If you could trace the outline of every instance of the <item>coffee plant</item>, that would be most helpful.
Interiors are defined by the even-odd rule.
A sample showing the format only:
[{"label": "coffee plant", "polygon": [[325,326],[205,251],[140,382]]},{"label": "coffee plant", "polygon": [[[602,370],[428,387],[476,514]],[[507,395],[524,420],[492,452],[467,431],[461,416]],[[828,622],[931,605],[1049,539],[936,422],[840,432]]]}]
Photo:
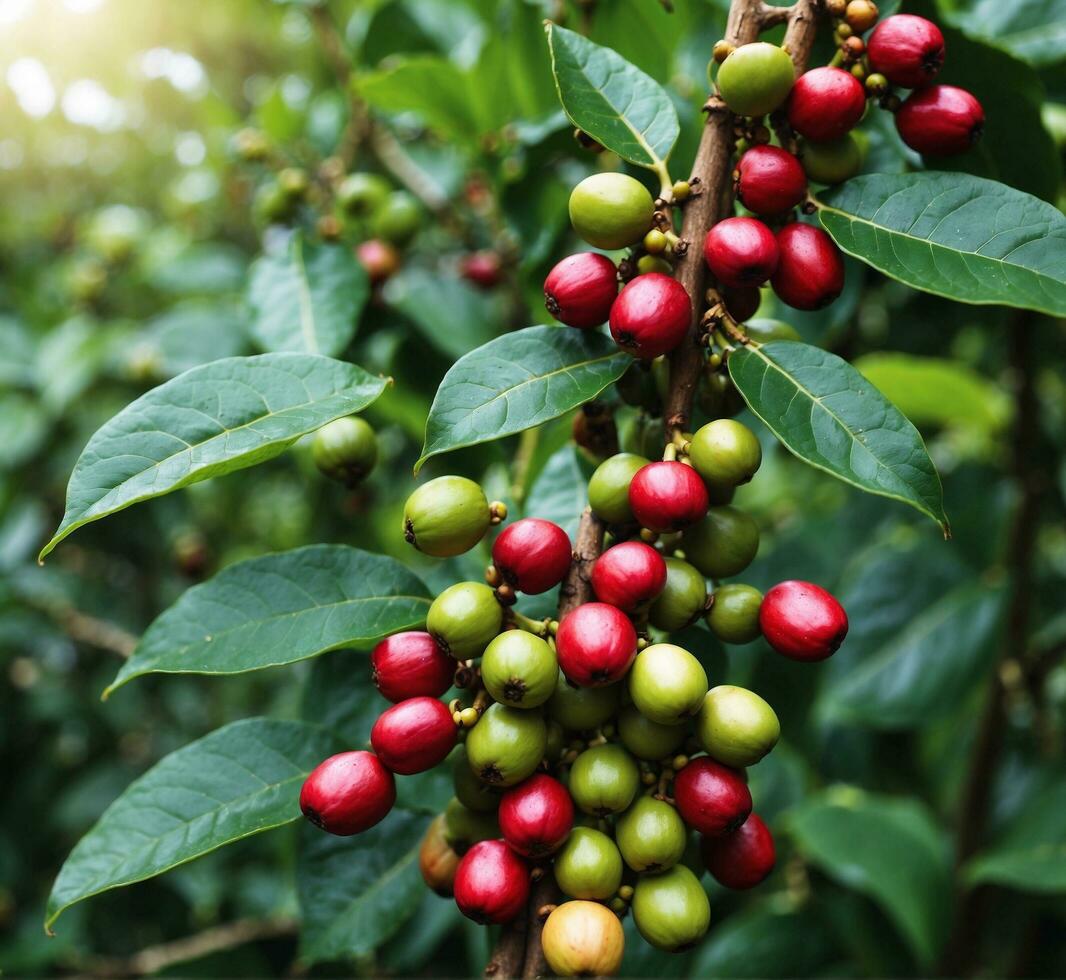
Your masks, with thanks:
[{"label": "coffee plant", "polygon": [[[89,323],[161,315],[147,333],[116,328],[124,387],[90,399],[91,371],[54,404],[54,418],[72,418],[84,399],[95,421],[46,468],[69,473],[64,506],[32,569],[23,560],[47,519],[8,492],[0,550],[13,600],[79,645],[123,656],[96,712],[161,730],[184,711],[196,718],[106,807],[90,808],[46,898],[45,930],[82,929],[93,906],[119,908],[116,888],[147,896],[157,875],[236,913],[101,954],[60,953],[47,968],[108,975],[147,974],[251,944],[300,942],[258,961],[220,960],[221,975],[338,968],[380,974],[539,976],[1054,975],[1066,966],[1062,647],[1062,320],[1066,315],[1066,220],[1057,206],[1066,109],[1039,114],[1040,69],[1066,65],[1066,49],[1011,7],[1000,39],[981,11],[856,0],[702,3],[431,3],[409,0],[339,13],[325,2],[278,5],[326,78],[305,129],[279,87],[257,114],[223,127],[234,233],[256,256],[236,277],[246,302],[224,314],[227,290],[159,312],[161,285],[133,284],[131,266],[149,246],[148,212],[116,205],[83,222],[64,295]],[[226,892],[292,879],[296,895],[250,910]],[[174,292],[209,292],[227,253],[206,251]],[[25,654],[10,669],[25,692],[38,683]],[[39,372],[64,367],[55,345],[36,356]],[[183,255],[156,244],[163,273]]]}]

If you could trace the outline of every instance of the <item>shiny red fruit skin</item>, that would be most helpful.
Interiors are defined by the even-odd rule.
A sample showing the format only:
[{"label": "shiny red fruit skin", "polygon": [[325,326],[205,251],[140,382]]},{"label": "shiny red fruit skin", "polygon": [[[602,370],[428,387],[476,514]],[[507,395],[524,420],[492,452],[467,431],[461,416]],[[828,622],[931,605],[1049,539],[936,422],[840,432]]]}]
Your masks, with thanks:
[{"label": "shiny red fruit skin", "polygon": [[752,808],[752,797],[741,772],[702,755],[691,761],[677,773],[674,782],[674,796],[678,811],[689,826],[707,836],[717,837],[735,830],[748,818]]},{"label": "shiny red fruit skin", "polygon": [[597,326],[607,321],[613,303],[618,293],[617,268],[608,258],[598,253],[584,252],[568,256],[555,265],[544,282],[545,307],[560,322],[573,327],[586,328]]},{"label": "shiny red fruit skin", "polygon": [[494,252],[480,251],[464,256],[460,263],[460,274],[468,281],[482,289],[489,289],[498,284],[501,278],[501,265],[499,257]]},{"label": "shiny red fruit skin", "polygon": [[667,580],[667,569],[664,559],[654,548],[640,541],[626,541],[609,548],[594,563],[591,575],[592,586],[598,600],[617,607],[628,613],[634,613],[648,605],[662,592]]},{"label": "shiny red fruit skin", "polygon": [[837,298],[843,289],[845,273],[843,258],[837,246],[822,229],[796,222],[787,225],[778,232],[779,260],[777,270],[770,281],[776,295],[787,304],[801,310],[816,310],[826,306]]},{"label": "shiny red fruit skin", "polygon": [[732,217],[719,222],[708,231],[704,241],[704,257],[708,267],[723,286],[735,288],[762,285],[774,272],[778,263],[778,247],[773,232],[760,220],[747,217]]},{"label": "shiny red fruit skin", "polygon": [[751,889],[761,883],[774,868],[776,857],[772,834],[758,815],[752,812],[741,827],[729,834],[718,837],[704,837],[701,842],[701,851],[704,865],[717,882],[726,887],[737,890]]},{"label": "shiny red fruit skin", "polygon": [[443,702],[431,697],[416,697],[401,702],[389,708],[379,716],[371,731],[371,744],[384,765],[395,773],[410,775],[431,769],[444,759],[456,744],[457,730],[451,713]]},{"label": "shiny red fruit skin", "polygon": [[736,169],[736,187],[738,196],[745,207],[756,214],[766,216],[775,216],[791,210],[804,199],[807,189],[806,174],[800,161],[792,154],[781,148],[770,145],[758,145],[749,149],[741,156]]},{"label": "shiny red fruit skin", "polygon": [[666,533],[680,530],[699,521],[707,514],[709,499],[705,484],[692,467],[676,461],[662,461],[648,464],[637,471],[630,483],[629,492],[629,503],[635,517],[642,527],[658,533]]},{"label": "shiny red fruit skin", "polygon": [[503,924],[511,921],[523,910],[530,891],[529,870],[525,862],[502,840],[486,840],[474,844],[464,855],[457,868],[454,883],[454,893],[457,906],[464,915],[481,924]]},{"label": "shiny red fruit skin", "polygon": [[848,618],[841,604],[827,591],[812,583],[792,580],[777,584],[765,594],[760,610],[759,621],[763,635],[772,648],[784,656],[794,660],[809,662],[826,659],[836,651],[845,639],[848,628]]},{"label": "shiny red fruit skin", "polygon": [[557,850],[566,840],[573,826],[574,806],[568,791],[562,783],[550,776],[542,773],[533,776],[505,793],[499,802],[498,817],[501,832],[506,843],[521,855],[533,858],[540,858]]},{"label": "shiny red fruit skin", "polygon": [[351,836],[362,832],[377,824],[388,814],[397,799],[394,776],[373,753],[366,751],[350,751],[331,756],[318,765],[305,780],[300,793],[300,808],[305,817],[321,829],[338,836]]},{"label": "shiny red fruit skin", "polygon": [[943,35],[937,25],[923,17],[907,14],[896,14],[885,19],[874,28],[867,41],[866,51],[872,71],[883,74],[890,83],[908,88],[919,88],[930,83],[939,72],[944,60],[945,46]]},{"label": "shiny red fruit skin", "polygon": [[673,350],[686,335],[692,314],[688,293],[677,280],[663,273],[649,273],[635,277],[623,288],[610,310],[610,331],[617,344],[636,358],[651,359]]},{"label": "shiny red fruit skin", "polygon": [[589,602],[576,608],[562,619],[556,637],[556,647],[559,665],[569,681],[580,687],[604,686],[620,679],[631,666],[637,651],[637,637],[635,629],[626,615],[616,607],[602,602]]},{"label": "shiny red fruit skin", "polygon": [[429,633],[422,631],[409,631],[392,635],[378,643],[371,655],[372,678],[380,693],[395,704],[413,697],[441,697],[452,685],[456,667],[455,661],[442,651]]},{"label": "shiny red fruit skin", "polygon": [[798,78],[788,99],[788,123],[799,134],[815,142],[827,142],[841,138],[859,122],[865,110],[866,97],[864,87],[851,73],[835,67],[819,67],[806,72]]},{"label": "shiny red fruit skin", "polygon": [[540,594],[559,584],[568,572],[572,557],[571,542],[565,531],[553,522],[536,518],[523,518],[509,525],[497,537],[492,548],[493,563],[508,584],[525,594]]},{"label": "shiny red fruit skin", "polygon": [[902,140],[912,149],[924,155],[935,156],[954,155],[968,151],[980,137],[983,130],[984,112],[980,102],[967,90],[947,85],[935,85],[913,92],[903,103],[895,115],[896,126]]}]

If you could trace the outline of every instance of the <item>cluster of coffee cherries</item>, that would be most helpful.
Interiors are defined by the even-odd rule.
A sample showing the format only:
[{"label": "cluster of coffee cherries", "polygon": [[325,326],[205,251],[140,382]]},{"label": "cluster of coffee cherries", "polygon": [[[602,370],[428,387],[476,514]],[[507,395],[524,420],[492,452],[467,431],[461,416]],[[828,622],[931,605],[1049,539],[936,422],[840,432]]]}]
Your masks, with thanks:
[{"label": "cluster of coffee cherries", "polygon": [[[763,595],[752,586],[719,581],[743,572],[756,553],[760,532],[751,517],[727,503],[735,487],[750,480],[762,461],[755,433],[732,419],[709,422],[657,463],[626,453],[607,458],[589,484],[590,508],[606,528],[606,549],[591,563],[577,566],[567,532],[551,521],[529,517],[509,523],[496,535],[485,579],[446,587],[430,605],[425,630],[399,633],[380,642],[371,655],[374,682],[391,704],[370,731],[370,748],[333,755],[310,774],[300,795],[303,814],[327,832],[346,835],[362,832],[385,817],[396,799],[395,775],[417,774],[450,760],[455,796],[428,829],[420,849],[420,867],[427,883],[479,923],[504,924],[525,913],[533,881],[551,874],[565,900],[547,909],[541,943],[549,965],[559,975],[608,975],[619,969],[624,943],[620,918],[631,912],[640,935],[660,950],[681,950],[699,941],[708,928],[711,908],[700,878],[706,870],[726,888],[751,889],[768,875],[775,863],[773,836],[754,810],[745,770],[760,761],[777,743],[781,726],[771,706],[753,691],[729,685],[711,687],[700,659],[668,638],[703,619],[720,641],[743,644],[762,636],[780,655],[811,662],[831,656],[847,634],[847,615],[830,593],[808,582],[783,581]],[[420,486],[405,503],[404,538],[427,555],[449,558],[470,550],[507,514],[503,504],[489,502],[477,482],[447,475]],[[561,585],[565,611],[559,620],[529,618],[517,610],[518,596],[543,594]],[[587,576],[592,596],[572,609],[573,573]],[[461,696],[441,700],[453,686]]]}]

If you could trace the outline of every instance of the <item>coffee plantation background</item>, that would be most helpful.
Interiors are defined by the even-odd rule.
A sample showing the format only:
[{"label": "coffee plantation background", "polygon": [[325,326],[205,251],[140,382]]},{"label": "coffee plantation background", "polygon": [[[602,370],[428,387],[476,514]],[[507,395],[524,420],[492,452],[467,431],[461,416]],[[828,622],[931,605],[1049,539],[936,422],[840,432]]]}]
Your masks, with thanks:
[{"label": "coffee plantation background", "polygon": [[[710,48],[724,30],[725,6],[688,0],[593,0],[577,3],[470,0],[179,3],[126,0],[0,1],[0,748],[5,772],[0,843],[0,966],[10,975],[463,975],[481,972],[492,937],[423,888],[411,852],[421,828],[452,794],[447,774],[430,777],[373,835],[373,855],[295,825],[249,838],[150,881],[102,894],[65,911],[48,940],[41,931],[47,897],[63,859],[109,803],[157,760],[224,724],[253,716],[324,719],[357,746],[380,708],[362,653],[342,651],[290,666],[220,678],[154,674],[101,696],[147,625],[189,587],[239,560],[318,542],[350,544],[410,562],[431,590],[482,574],[489,546],[444,563],[413,556],[399,529],[436,386],[457,357],[512,329],[546,321],[540,288],[547,269],[574,244],[565,209],[571,185],[611,161],[583,152],[559,108],[541,21],[548,16],[620,53],[669,88],[683,125],[673,165],[678,177],[694,153]],[[752,685],[777,707],[783,742],[752,774],[761,809],[780,839],[778,869],[762,888],[742,896],[712,889],[713,929],[699,948],[670,958],[633,942],[622,973],[637,976],[924,976],[939,971],[1046,977],[1066,974],[1066,768],[1063,761],[1066,540],[1066,335],[1062,322],[1037,313],[958,304],[910,289],[850,260],[845,297],[821,314],[765,307],[814,343],[848,358],[919,426],[943,478],[951,541],[919,512],[854,490],[792,458],[760,427],[766,458],[758,481],[737,496],[763,527],[762,549],[746,580],[761,588],[788,577],[810,578],[839,594],[853,624],[844,648],[817,671],[775,657],[760,644],[725,652],[702,627],[685,637],[713,680]],[[396,381],[364,414],[380,435],[381,459],[371,478],[353,492],[323,479],[303,443],[261,466],[199,484],[82,529],[39,566],[35,557],[60,521],[67,478],[90,434],[140,393],[201,363],[275,347],[278,301],[258,288],[264,263],[287,261],[266,203],[280,166],[375,171],[411,195],[421,216],[395,278],[372,292],[358,265],[321,270],[322,281],[351,305],[323,309],[322,349]],[[983,144],[945,166],[992,178],[1061,207],[1066,126],[1066,4],[948,3],[905,3],[943,23],[950,58],[941,79],[973,89],[989,117]],[[572,442],[569,415],[525,434],[427,459],[420,478],[454,471],[482,481],[490,498],[574,530],[593,463]],[[901,173],[921,163],[880,119],[870,119],[867,172]],[[504,259],[500,285],[481,290],[459,275],[465,255],[490,248]],[[270,142],[270,161],[242,160],[237,134],[252,126]],[[624,445],[641,445],[641,420],[628,408],[617,413]],[[290,220],[315,227],[317,190]]]}]

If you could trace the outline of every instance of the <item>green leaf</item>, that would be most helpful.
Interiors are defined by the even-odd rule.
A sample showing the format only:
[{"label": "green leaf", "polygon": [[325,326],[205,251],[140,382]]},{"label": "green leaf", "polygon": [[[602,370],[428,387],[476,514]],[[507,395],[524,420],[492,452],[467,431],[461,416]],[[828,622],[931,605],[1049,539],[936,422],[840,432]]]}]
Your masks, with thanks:
[{"label": "green leaf", "polygon": [[583,404],[619,378],[632,361],[611,340],[601,334],[566,328],[533,326],[495,339],[458,360],[442,380],[427,420],[425,441],[416,472],[429,457],[451,450],[498,439],[553,419]]},{"label": "green leaf", "polygon": [[946,837],[925,808],[915,800],[876,796],[854,788],[837,787],[809,799],[787,814],[787,827],[801,855],[841,885],[871,897],[894,923],[924,967],[933,961],[945,936],[952,904],[949,849]]},{"label": "green leaf", "polygon": [[1035,67],[1050,67],[1066,61],[1066,4],[1061,0],[976,0],[976,2],[961,5],[965,11],[959,11],[952,18],[969,33],[1007,50]]},{"label": "green leaf", "polygon": [[191,301],[177,305],[155,317],[146,325],[145,333],[151,346],[150,352],[159,356],[161,369],[168,378],[210,361],[242,354],[248,349],[247,327],[235,304],[220,302]]},{"label": "green leaf", "polygon": [[360,77],[356,84],[357,91],[373,108],[392,113],[412,112],[417,114],[425,124],[443,137],[465,141],[473,140],[479,133],[478,122],[471,107],[474,103],[468,78],[460,69],[446,59],[429,55],[415,55],[400,59],[391,67]]},{"label": "green leaf", "polygon": [[134,678],[150,673],[234,674],[300,661],[340,647],[367,650],[389,633],[421,627],[432,599],[423,583],[397,560],[346,546],[322,544],[259,557],[229,566],[208,582],[193,587],[152,623],[105,693],[104,697]]},{"label": "green leaf", "polygon": [[503,318],[492,297],[456,277],[437,276],[420,269],[403,270],[388,282],[383,294],[389,305],[409,318],[427,342],[451,360],[458,358],[492,339],[496,333],[495,324]]},{"label": "green leaf", "polygon": [[314,355],[279,353],[224,359],[194,368],[139,397],[93,434],[77,462],[68,485],[66,511],[58,530],[39,555],[42,560],[57,544],[79,527],[144,501],[200,481],[248,467],[280,455],[293,441],[335,419],[362,410],[379,396],[388,382],[353,365]]},{"label": "green leaf", "polygon": [[677,113],[669,96],[657,82],[610,49],[594,44],[575,32],[548,23],[546,27],[553,69],[560,100],[566,113],[574,124],[627,161],[651,169],[662,169],[678,137],[680,129]]},{"label": "green leaf", "polygon": [[591,475],[590,468],[573,443],[568,443],[551,456],[529,490],[525,507],[526,516],[536,517],[552,521],[564,529],[573,541],[576,535],[581,515],[588,503],[588,481]]},{"label": "green leaf", "polygon": [[871,175],[856,177],[824,195],[819,211],[821,223],[842,249],[889,276],[918,289],[961,302],[1013,306],[1060,316],[1066,315],[1066,217],[1052,205],[993,181],[966,175],[928,172],[898,175]]},{"label": "green leaf", "polygon": [[282,253],[262,256],[253,263],[250,274],[248,300],[254,314],[251,331],[259,346],[266,351],[290,351],[337,356],[346,348],[355,333],[358,319],[369,297],[369,282],[365,271],[348,246],[331,243],[317,244],[306,242],[299,233],[293,235]]},{"label": "green leaf", "polygon": [[844,359],[818,348],[792,341],[775,341],[756,347],[740,347],[728,357],[730,376],[752,410],[795,456],[858,488],[907,503],[936,520],[949,533],[940,479],[917,429]]},{"label": "green leaf", "polygon": [[170,754],[128,787],[70,853],[57,878],[47,905],[46,928],[50,928],[65,909],[78,902],[111,889],[148,879],[235,841],[291,822],[299,818],[298,797],[303,780],[322,759],[342,748],[333,734],[309,723],[256,718],[232,723]]}]

